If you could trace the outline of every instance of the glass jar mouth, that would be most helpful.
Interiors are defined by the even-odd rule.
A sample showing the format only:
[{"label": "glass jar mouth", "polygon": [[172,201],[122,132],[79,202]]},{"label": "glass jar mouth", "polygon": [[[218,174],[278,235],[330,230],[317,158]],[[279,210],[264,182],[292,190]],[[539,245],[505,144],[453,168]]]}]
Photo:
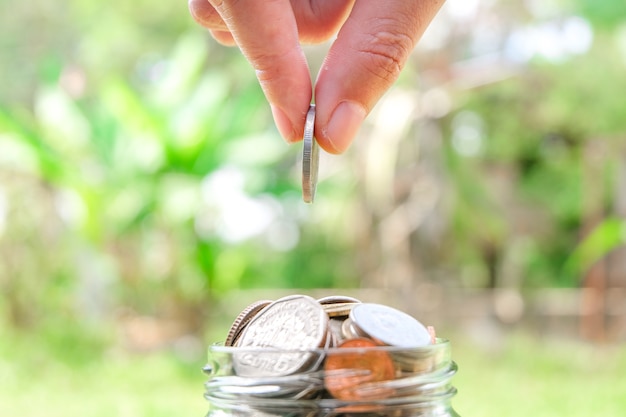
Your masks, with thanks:
[{"label": "glass jar mouth", "polygon": [[448,351],[450,348],[450,340],[443,338],[436,338],[436,342],[432,344],[422,346],[410,347],[382,345],[374,347],[322,347],[310,349],[289,349],[269,347],[249,347],[227,346],[222,342],[217,342],[209,346],[208,351],[209,355],[216,354],[251,353],[257,354],[268,353],[306,353],[329,354],[338,353],[343,354],[364,352],[365,351],[381,351],[391,353],[432,353],[438,351]]},{"label": "glass jar mouth", "polygon": [[449,383],[457,370],[457,365],[451,358],[450,342],[446,339],[437,339],[435,344],[416,347],[383,346],[369,347],[330,347],[311,349],[283,349],[263,347],[236,347],[214,344],[209,347],[209,361],[204,371],[210,378],[205,384],[205,397],[213,406],[231,409],[252,410],[372,410],[382,407],[386,410],[422,407],[430,408],[445,407],[456,393],[456,389]]}]

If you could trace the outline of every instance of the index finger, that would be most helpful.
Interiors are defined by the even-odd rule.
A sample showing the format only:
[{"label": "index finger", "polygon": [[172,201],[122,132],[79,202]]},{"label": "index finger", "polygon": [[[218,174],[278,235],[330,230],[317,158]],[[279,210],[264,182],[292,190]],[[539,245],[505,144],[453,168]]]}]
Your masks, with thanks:
[{"label": "index finger", "polygon": [[299,42],[297,23],[289,0],[210,0],[210,2],[223,19],[237,44],[254,69],[259,82],[271,107],[275,122],[281,134],[287,141],[292,142],[302,138],[304,121],[312,96],[311,78],[306,58]]}]

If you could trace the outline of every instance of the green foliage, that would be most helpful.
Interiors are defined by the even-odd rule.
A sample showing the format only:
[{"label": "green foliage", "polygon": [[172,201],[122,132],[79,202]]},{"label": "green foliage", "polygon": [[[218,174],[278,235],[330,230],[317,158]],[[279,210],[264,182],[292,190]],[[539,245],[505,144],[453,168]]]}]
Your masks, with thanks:
[{"label": "green foliage", "polygon": [[[191,332],[203,332],[202,312],[210,308],[212,298],[236,288],[355,285],[346,241],[326,237],[333,225],[323,221],[311,226],[298,198],[297,150],[284,145],[272,124],[270,112],[252,71],[239,54],[208,42],[208,34],[191,22],[186,8],[179,5],[115,2],[104,7],[76,0],[67,4],[65,12],[48,19],[43,5],[41,10],[19,8],[16,13],[51,36],[33,32],[26,38],[22,27],[7,21],[2,74],[3,79],[11,79],[0,103],[1,174],[0,199],[6,203],[0,247],[4,261],[0,266],[0,310],[7,315],[5,323],[39,331],[59,325],[57,317],[72,321],[84,315],[97,317],[97,326],[114,319],[128,307],[137,314],[166,315],[164,305],[174,305],[178,319],[192,324]],[[21,61],[32,59],[36,72],[21,71]],[[293,255],[288,255],[302,238],[305,242]],[[44,49],[28,50],[37,43],[47,45]],[[2,21],[14,12],[5,12]]]},{"label": "green foliage", "polygon": [[595,227],[580,243],[575,249],[563,268],[571,275],[579,275],[585,272],[596,262],[615,249],[626,244],[626,223],[624,219],[616,218],[607,218]]},{"label": "green foliage", "polygon": [[[445,120],[448,138],[447,167],[455,194],[455,237],[464,243],[465,262],[488,257],[493,250],[503,256],[522,240],[531,239],[533,250],[522,251],[518,260],[527,286],[578,286],[585,269],[571,267],[580,260],[580,250],[568,261],[578,242],[582,225],[590,215],[589,207],[598,207],[609,214],[615,205],[618,156],[625,151],[623,136],[626,131],[626,122],[622,116],[626,110],[624,102],[616,92],[626,88],[623,72],[623,56],[616,54],[613,35],[598,34],[589,52],[560,62],[549,62],[537,59],[521,75],[468,92],[461,97],[462,105],[459,111],[452,114]],[[457,132],[463,129],[474,129],[481,142],[478,154],[471,156],[463,155],[455,141]],[[594,256],[599,257],[620,243],[614,242],[614,246],[598,245]],[[601,83],[598,78],[598,68],[602,68]],[[608,190],[596,196],[595,189]],[[585,201],[590,198],[600,198],[600,201]]]},{"label": "green foliage", "polygon": [[600,28],[606,29],[610,29],[623,24],[626,19],[626,6],[623,2],[610,0],[575,0],[574,3],[577,10]]},{"label": "green foliage", "polygon": [[[1,76],[8,81],[0,105],[2,195],[7,205],[0,251],[4,258],[0,286],[9,295],[0,301],[10,323],[27,326],[43,326],[51,311],[63,311],[66,318],[77,318],[95,296],[94,314],[111,318],[127,305],[146,314],[159,314],[172,302],[198,329],[203,327],[195,317],[215,298],[235,288],[359,286],[373,264],[388,262],[374,241],[387,214],[368,204],[358,149],[332,161],[339,166],[320,187],[321,198],[314,208],[303,206],[299,198],[297,148],[284,145],[273,127],[269,110],[249,66],[237,52],[213,44],[180,5],[141,2],[100,5],[78,0],[69,2],[63,14],[49,12],[50,5],[22,6],[0,18],[4,29]],[[451,207],[440,221],[447,225],[437,244],[446,250],[431,250],[424,263],[439,268],[465,269],[482,277],[472,281],[455,280],[455,285],[497,285],[495,274],[508,255],[515,256],[525,285],[578,286],[581,269],[571,267],[590,249],[575,249],[585,215],[585,153],[589,144],[600,141],[618,155],[624,126],[624,102],[616,91],[626,90],[619,30],[597,32],[590,51],[556,62],[536,57],[509,79],[454,95],[461,108],[436,121],[445,141],[439,163],[450,188],[442,192]],[[477,153],[469,155],[459,147],[459,135],[468,132],[481,140]],[[607,4],[578,3],[590,15],[607,17]],[[607,161],[603,181],[609,190],[616,180],[615,162]],[[392,174],[398,184],[411,153],[398,158]],[[599,204],[610,212],[615,196],[607,191]],[[580,248],[597,245],[596,257],[614,246],[583,243]],[[25,33],[24,27],[39,27],[43,30]],[[415,270],[414,275],[429,275],[431,270]],[[619,16],[619,6],[613,5],[612,17]],[[418,229],[412,241],[424,239]],[[405,84],[416,75],[405,73]]]},{"label": "green foliage", "polygon": [[[165,415],[203,412],[199,366],[170,353],[130,356],[122,351],[164,329],[177,330],[149,347],[174,352],[183,335],[201,338],[224,324],[213,302],[234,289],[383,286],[389,270],[420,281],[444,275],[446,285],[474,287],[498,285],[511,274],[520,280],[509,284],[524,287],[575,287],[591,263],[624,244],[624,220],[617,211],[619,170],[624,149],[626,102],[624,3],[615,0],[559,2],[589,19],[595,31],[590,50],[554,61],[538,56],[519,64],[513,77],[468,90],[445,90],[455,107],[449,114],[435,116],[406,112],[404,135],[379,165],[364,162],[373,147],[363,139],[343,156],[323,158],[323,176],[314,207],[301,203],[297,160],[300,147],[284,145],[273,126],[270,112],[252,70],[237,51],[219,46],[191,21],[184,3],[71,0],[60,6],[37,0],[26,3],[0,3],[0,77],[3,81],[0,107],[0,415],[40,415],[42,404],[50,415]],[[570,369],[564,358],[538,347],[524,345],[496,362],[469,353],[463,360],[459,411],[480,414],[487,402],[492,414],[538,416],[546,400],[563,406],[545,415],[586,415],[601,412],[585,403],[566,400],[565,395],[583,387],[559,382],[558,376]],[[424,79],[439,79],[454,67],[454,60],[472,55],[469,41],[457,42],[453,36],[451,45],[428,57]],[[418,109],[423,93],[413,89],[420,72],[409,66],[402,76],[403,106]],[[596,390],[609,414],[625,405],[609,401],[606,392],[619,385],[603,363]],[[429,209],[417,185],[430,168],[441,181],[430,184],[440,200]],[[368,169],[388,176],[385,188],[372,194],[390,196],[384,203],[372,198]],[[592,213],[608,214],[606,219],[581,241],[581,229]],[[533,20],[528,10],[509,10],[503,1],[504,19]],[[522,374],[523,395],[507,386],[512,373]],[[411,136],[423,126],[429,145]],[[525,408],[510,407],[530,398],[538,402]],[[477,384],[490,366],[490,385]],[[377,127],[374,113],[362,131]],[[438,147],[421,160],[421,147]],[[573,368],[591,377],[580,360]],[[603,150],[600,160],[592,156],[597,146]],[[483,392],[485,385],[505,392]],[[384,247],[383,237],[397,246]],[[435,90],[450,87],[438,81]]]},{"label": "green foliage", "polygon": [[[48,3],[0,4],[0,55],[3,86],[0,108],[0,325],[38,334],[53,351],[67,349],[76,362],[87,363],[105,353],[103,345],[120,343],[124,320],[147,317],[175,322],[184,334],[204,335],[216,299],[235,289],[384,286],[396,281],[385,275],[399,270],[409,280],[426,280],[443,275],[450,286],[499,286],[513,270],[520,287],[577,286],[590,263],[623,244],[622,220],[616,212],[619,155],[623,153],[626,105],[619,92],[626,91],[624,32],[618,27],[621,4],[578,2],[597,28],[589,51],[554,60],[539,56],[519,64],[513,77],[476,88],[445,92],[456,108],[436,116],[417,115],[423,94],[415,89],[416,69],[408,67],[403,76],[401,105],[407,120],[401,120],[403,137],[390,144],[383,162],[367,154],[377,148],[364,139],[339,158],[325,155],[317,203],[306,207],[300,199],[298,147],[284,144],[272,124],[271,115],[251,68],[237,51],[217,46],[190,18],[184,4],[115,1],[104,4],[75,0],[66,3],[62,13]],[[611,215],[585,240],[579,243],[582,227],[592,211]],[[439,181],[428,182],[438,199],[430,209],[418,186],[430,168]],[[471,53],[468,42],[448,46],[445,55],[464,57]],[[454,63],[434,60],[429,72],[445,73]],[[382,174],[384,189],[371,191],[376,185],[366,170]],[[374,113],[363,128],[363,136],[378,131]],[[430,145],[413,140],[412,133],[428,136],[435,131]],[[604,149],[604,160],[590,158],[595,145]],[[439,147],[422,160],[422,147]],[[60,331],[69,323],[78,323],[69,331]],[[603,190],[588,198],[595,185]]]}]

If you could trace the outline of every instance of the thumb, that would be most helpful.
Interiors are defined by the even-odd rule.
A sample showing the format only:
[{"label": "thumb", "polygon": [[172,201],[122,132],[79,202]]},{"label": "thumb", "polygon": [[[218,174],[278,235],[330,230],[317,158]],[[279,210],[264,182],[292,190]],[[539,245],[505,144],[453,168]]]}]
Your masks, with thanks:
[{"label": "thumb", "polygon": [[377,1],[357,1],[350,15],[340,31],[322,66],[317,80],[315,94],[316,108],[316,137],[321,147],[331,153],[342,153],[347,149],[357,133],[364,119],[379,99],[395,82],[417,42],[443,3],[443,0],[390,0],[385,2]]}]

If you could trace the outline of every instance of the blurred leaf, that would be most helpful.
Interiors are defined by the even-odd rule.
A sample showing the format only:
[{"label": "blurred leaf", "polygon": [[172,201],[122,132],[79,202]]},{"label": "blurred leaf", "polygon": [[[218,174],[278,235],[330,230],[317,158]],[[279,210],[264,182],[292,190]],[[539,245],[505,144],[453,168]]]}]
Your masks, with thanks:
[{"label": "blurred leaf", "polygon": [[573,0],[574,3],[580,11],[582,15],[586,17],[598,27],[611,29],[621,24],[626,20],[626,2],[613,0]]},{"label": "blurred leaf", "polygon": [[609,218],[604,220],[599,224],[580,242],[564,265],[564,271],[571,276],[581,276],[596,262],[615,249],[626,244],[626,220],[618,218]]},{"label": "blurred leaf", "polygon": [[[7,140],[7,147],[11,147],[10,141],[14,141],[14,145],[18,153],[25,158],[35,157],[37,163],[36,170],[44,177],[53,180],[59,176],[62,170],[62,160],[58,154],[42,140],[41,136],[37,130],[35,121],[31,119],[23,112],[5,112],[0,106],[0,133],[5,133],[8,135]],[[10,157],[8,154],[4,157]],[[21,157],[18,154],[16,158]]]}]

